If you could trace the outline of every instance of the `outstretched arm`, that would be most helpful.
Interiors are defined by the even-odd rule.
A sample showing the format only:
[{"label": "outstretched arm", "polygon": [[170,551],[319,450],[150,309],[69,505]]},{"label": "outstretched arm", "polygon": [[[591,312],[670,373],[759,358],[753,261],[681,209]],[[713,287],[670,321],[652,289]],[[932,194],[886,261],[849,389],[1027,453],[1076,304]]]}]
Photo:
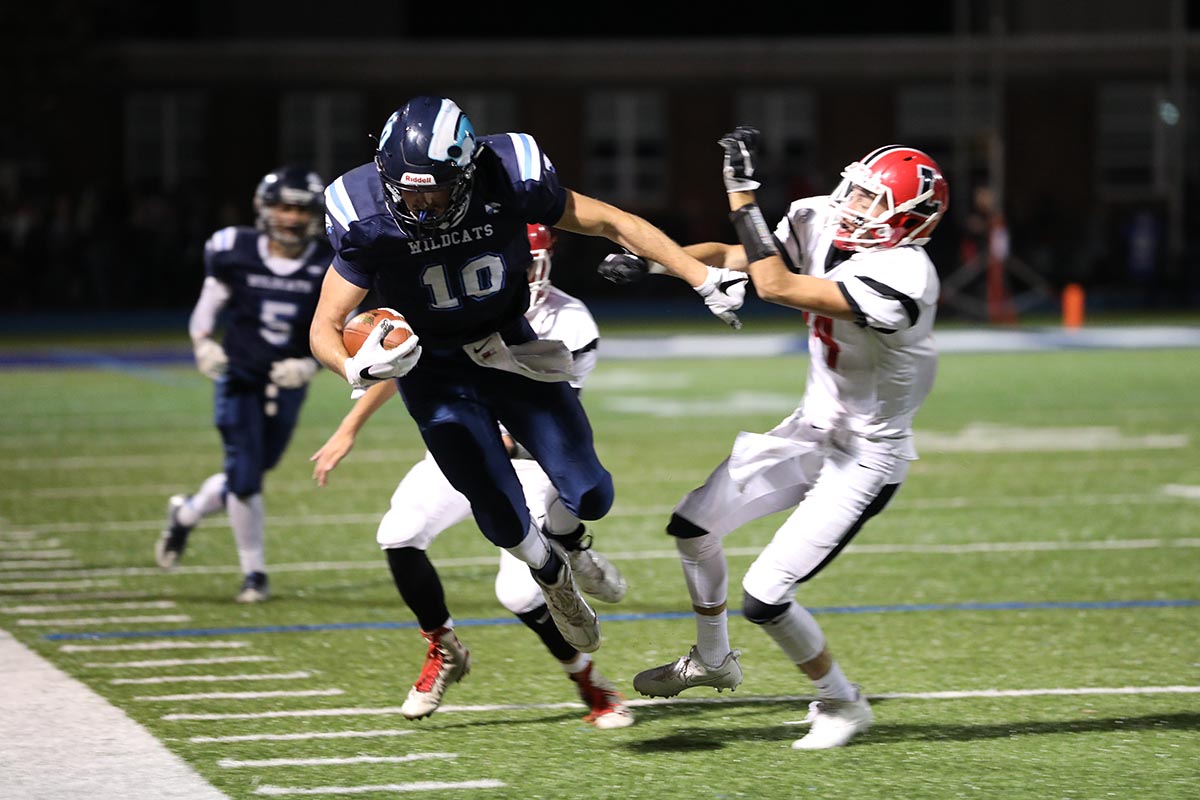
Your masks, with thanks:
[{"label": "outstretched arm", "polygon": [[[567,203],[562,217],[555,226],[579,233],[606,237],[632,252],[609,255],[600,269],[601,274],[616,283],[629,283],[650,272],[662,272],[683,279],[702,297],[710,312],[735,329],[743,327],[735,312],[743,305],[748,278],[744,275],[735,275],[725,268],[707,266],[657,228],[642,218],[590,197],[568,190]],[[695,252],[708,253],[709,249],[701,248]]]},{"label": "outstretched arm", "polygon": [[766,301],[843,320],[855,320],[855,314],[837,282],[812,276],[795,274],[789,271],[779,254],[777,244],[757,205],[754,191],[761,184],[754,179],[758,130],[747,127],[740,127],[718,140],[724,152],[723,171],[733,223],[748,264],[748,270],[759,297]]},{"label": "outstretched arm", "polygon": [[355,442],[357,433],[371,416],[399,391],[395,381],[386,381],[370,387],[358,400],[326,442],[310,458],[310,462],[314,462],[313,478],[321,488],[326,485],[329,474],[351,450]]}]

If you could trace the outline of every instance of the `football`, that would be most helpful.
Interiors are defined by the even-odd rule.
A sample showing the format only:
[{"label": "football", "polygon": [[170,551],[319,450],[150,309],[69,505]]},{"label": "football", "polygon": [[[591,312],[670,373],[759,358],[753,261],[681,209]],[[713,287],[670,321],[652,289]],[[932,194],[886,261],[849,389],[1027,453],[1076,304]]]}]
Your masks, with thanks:
[{"label": "football", "polygon": [[381,345],[386,349],[394,348],[409,338],[414,333],[402,315],[390,308],[375,308],[355,315],[346,324],[343,331],[343,342],[350,356],[354,356],[358,351],[369,334],[382,320],[393,321],[393,328],[385,337]]}]

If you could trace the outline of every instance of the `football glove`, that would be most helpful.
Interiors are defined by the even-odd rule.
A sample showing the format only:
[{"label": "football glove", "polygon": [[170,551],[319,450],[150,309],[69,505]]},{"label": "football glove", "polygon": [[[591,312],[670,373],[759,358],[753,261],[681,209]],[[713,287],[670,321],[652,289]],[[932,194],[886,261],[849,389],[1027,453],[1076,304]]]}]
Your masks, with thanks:
[{"label": "football glove", "polygon": [[666,270],[659,262],[650,261],[627,251],[610,254],[602,261],[598,268],[599,274],[610,281],[617,284],[630,284],[640,281],[648,274],[665,274]]},{"label": "football glove", "polygon": [[205,337],[194,344],[194,355],[198,370],[204,375],[212,380],[216,380],[224,374],[228,366],[228,358],[222,346],[215,340]]},{"label": "football glove", "polygon": [[390,320],[382,320],[368,335],[357,353],[344,362],[346,377],[353,390],[351,394],[352,400],[360,397],[369,386],[382,381],[402,377],[414,368],[421,355],[418,336],[414,333],[398,346],[390,349],[382,347],[382,340],[394,329]]},{"label": "football glove", "polygon": [[283,359],[272,364],[269,376],[270,382],[283,389],[293,389],[302,387],[312,380],[319,368],[318,362],[311,357]]},{"label": "football glove", "polygon": [[759,132],[755,127],[739,126],[718,141],[724,152],[723,176],[727,193],[744,192],[753,192],[761,186],[760,182],[753,179],[756,169],[757,148]]},{"label": "football glove", "polygon": [[707,266],[708,276],[704,283],[693,288],[704,300],[705,304],[713,314],[736,330],[741,329],[742,324],[734,312],[743,305],[749,276],[745,273],[723,268]]}]

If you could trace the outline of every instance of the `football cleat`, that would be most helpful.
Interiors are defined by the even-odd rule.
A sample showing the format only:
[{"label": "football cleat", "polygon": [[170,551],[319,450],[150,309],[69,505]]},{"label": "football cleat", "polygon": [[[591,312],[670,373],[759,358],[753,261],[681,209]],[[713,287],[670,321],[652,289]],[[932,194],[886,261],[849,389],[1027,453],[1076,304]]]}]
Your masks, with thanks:
[{"label": "football cleat", "polygon": [[401,708],[401,712],[406,719],[415,720],[429,716],[439,707],[449,686],[461,680],[470,671],[470,653],[457,638],[452,629],[442,627],[432,633],[422,632],[429,645],[422,670]]},{"label": "football cleat", "polygon": [[155,558],[158,565],[165,570],[171,570],[180,559],[186,547],[187,539],[193,527],[184,526],[178,523],[176,516],[179,509],[190,499],[184,495],[175,495],[169,498],[167,513],[167,526],[162,532],[155,546]]},{"label": "football cleat", "polygon": [[726,690],[735,690],[743,681],[743,674],[739,662],[740,650],[732,650],[718,666],[710,667],[700,659],[697,649],[694,645],[688,654],[671,663],[640,672],[633,679],[634,688],[643,695],[661,697],[672,697],[689,688],[700,686],[715,688],[719,692]]},{"label": "football cleat", "polygon": [[559,556],[562,563],[558,577],[552,584],[545,583],[531,570],[535,580],[541,588],[552,619],[567,643],[579,651],[591,653],[599,648],[601,637],[599,621],[595,612],[581,595],[575,582],[569,562],[569,557],[558,543],[551,541],[550,545]]},{"label": "football cleat", "polygon": [[589,708],[589,713],[582,719],[599,729],[612,729],[628,727],[633,724],[634,720],[632,713],[614,684],[595,669],[594,663],[590,663],[583,671],[568,676],[577,684],[580,697]]},{"label": "football cleat", "polygon": [[624,598],[627,588],[626,582],[619,570],[603,555],[591,549],[589,540],[589,547],[567,551],[568,559],[577,584],[582,592],[608,603],[618,603]]},{"label": "football cleat", "polygon": [[245,576],[241,589],[235,598],[235,602],[246,604],[260,603],[269,599],[268,580],[266,574],[261,572],[251,572]]},{"label": "football cleat", "polygon": [[856,735],[869,729],[873,721],[873,713],[868,702],[859,687],[855,684],[856,698],[850,701],[818,700],[810,703],[808,715],[799,723],[811,725],[808,734],[792,743],[791,748],[801,750],[811,750],[828,749],[843,746]]}]

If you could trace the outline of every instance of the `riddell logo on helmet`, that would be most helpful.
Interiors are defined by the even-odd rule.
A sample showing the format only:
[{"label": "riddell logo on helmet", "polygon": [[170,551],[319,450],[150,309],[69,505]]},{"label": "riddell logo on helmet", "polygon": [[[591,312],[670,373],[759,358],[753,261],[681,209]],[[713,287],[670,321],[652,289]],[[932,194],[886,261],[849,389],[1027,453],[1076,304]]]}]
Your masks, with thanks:
[{"label": "riddell logo on helmet", "polygon": [[400,179],[400,183],[405,186],[432,186],[437,184],[433,176],[427,174],[413,173],[405,172]]}]

